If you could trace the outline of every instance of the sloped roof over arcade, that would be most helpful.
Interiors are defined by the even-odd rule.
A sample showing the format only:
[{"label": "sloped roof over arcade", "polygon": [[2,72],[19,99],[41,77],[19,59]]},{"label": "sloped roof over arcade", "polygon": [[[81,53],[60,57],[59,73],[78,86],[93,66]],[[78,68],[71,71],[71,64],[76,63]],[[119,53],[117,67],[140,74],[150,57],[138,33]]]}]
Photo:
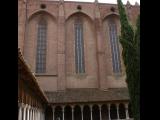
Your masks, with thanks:
[{"label": "sloped roof over arcade", "polygon": [[21,52],[19,48],[18,51],[18,79],[25,81],[25,83],[29,84],[32,89],[44,102],[44,103],[48,103],[48,99],[44,92],[43,91],[40,87],[37,80],[36,79],[34,75],[31,71],[29,67],[25,61]]},{"label": "sloped roof over arcade", "polygon": [[119,88],[109,89],[105,91],[99,89],[89,88],[85,88],[81,89],[68,89],[64,91],[54,92],[45,92],[47,96],[50,103],[67,103],[84,102],[96,102],[117,101],[121,100],[121,101],[125,100],[124,101],[130,100],[129,99],[128,89],[126,88]]}]

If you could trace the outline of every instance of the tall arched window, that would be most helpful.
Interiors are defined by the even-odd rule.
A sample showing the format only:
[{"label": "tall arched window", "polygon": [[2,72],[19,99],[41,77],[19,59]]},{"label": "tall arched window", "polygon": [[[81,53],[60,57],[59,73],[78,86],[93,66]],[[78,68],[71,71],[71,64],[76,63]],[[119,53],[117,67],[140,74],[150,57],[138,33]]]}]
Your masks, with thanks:
[{"label": "tall arched window", "polygon": [[112,20],[110,20],[109,23],[109,32],[111,47],[112,57],[113,71],[114,73],[119,74],[121,73],[121,64],[120,59],[119,44],[117,32],[117,28],[116,23]]},{"label": "tall arched window", "polygon": [[40,20],[38,24],[38,28],[37,43],[37,47],[36,62],[36,73],[45,73],[46,71],[46,49],[47,45],[46,47],[47,28],[47,23],[45,19],[44,18],[40,19]]},{"label": "tall arched window", "polygon": [[75,26],[74,24],[75,30],[75,59],[76,73],[85,73],[85,69],[84,58],[84,49],[83,34],[83,24],[81,19],[79,18],[81,17],[77,17],[75,21]]}]

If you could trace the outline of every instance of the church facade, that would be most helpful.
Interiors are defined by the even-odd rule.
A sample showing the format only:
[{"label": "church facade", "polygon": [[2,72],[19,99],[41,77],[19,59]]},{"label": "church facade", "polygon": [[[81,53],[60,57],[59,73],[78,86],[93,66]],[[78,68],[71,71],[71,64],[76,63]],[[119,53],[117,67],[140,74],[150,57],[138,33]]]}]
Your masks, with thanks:
[{"label": "church facade", "polygon": [[[92,2],[76,2],[59,0],[61,1],[41,0],[18,0],[18,46],[21,51],[25,61],[29,67],[31,72],[35,77],[40,87],[43,91],[47,100],[44,110],[43,117],[38,119],[30,117],[21,119],[24,120],[90,120],[103,120],[132,119],[132,113],[130,108],[129,97],[127,86],[125,79],[125,68],[121,54],[122,48],[119,42],[118,38],[120,34],[120,24],[117,4],[98,3],[98,1]],[[140,12],[140,6],[137,4],[131,6],[128,1],[125,6],[130,23],[135,26],[137,17]]]}]

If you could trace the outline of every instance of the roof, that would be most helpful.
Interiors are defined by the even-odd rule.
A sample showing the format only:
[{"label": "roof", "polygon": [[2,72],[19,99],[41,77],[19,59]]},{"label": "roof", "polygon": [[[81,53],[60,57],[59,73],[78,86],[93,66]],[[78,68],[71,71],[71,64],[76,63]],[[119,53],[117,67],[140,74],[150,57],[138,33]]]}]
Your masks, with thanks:
[{"label": "roof", "polygon": [[19,77],[22,76],[20,77],[25,77],[25,79],[20,79],[26,81],[39,97],[46,103],[48,103],[48,100],[46,96],[40,87],[35,77],[31,71],[29,67],[25,61],[22,54],[21,53],[20,49],[18,49],[18,73]]},{"label": "roof", "polygon": [[89,88],[84,88],[80,89],[68,89],[64,91],[50,92],[45,92],[47,96],[50,103],[64,103],[87,102],[101,102],[121,100],[129,100],[129,95],[128,90],[127,88],[123,88],[109,89],[105,91],[99,89]]}]

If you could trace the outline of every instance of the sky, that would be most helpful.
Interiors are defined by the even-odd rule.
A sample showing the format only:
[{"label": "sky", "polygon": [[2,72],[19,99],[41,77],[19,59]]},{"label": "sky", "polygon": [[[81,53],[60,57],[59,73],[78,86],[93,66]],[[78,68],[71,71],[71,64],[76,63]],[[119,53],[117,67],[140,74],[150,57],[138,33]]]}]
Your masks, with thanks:
[{"label": "sky", "polygon": [[[117,2],[117,0],[97,0],[101,3],[112,3],[116,4]],[[122,1],[125,5],[127,2],[128,1],[133,5],[136,3],[134,2],[138,2],[140,5],[140,0],[123,0]],[[79,1],[88,2],[92,2],[96,0],[63,0],[66,1]]]}]

